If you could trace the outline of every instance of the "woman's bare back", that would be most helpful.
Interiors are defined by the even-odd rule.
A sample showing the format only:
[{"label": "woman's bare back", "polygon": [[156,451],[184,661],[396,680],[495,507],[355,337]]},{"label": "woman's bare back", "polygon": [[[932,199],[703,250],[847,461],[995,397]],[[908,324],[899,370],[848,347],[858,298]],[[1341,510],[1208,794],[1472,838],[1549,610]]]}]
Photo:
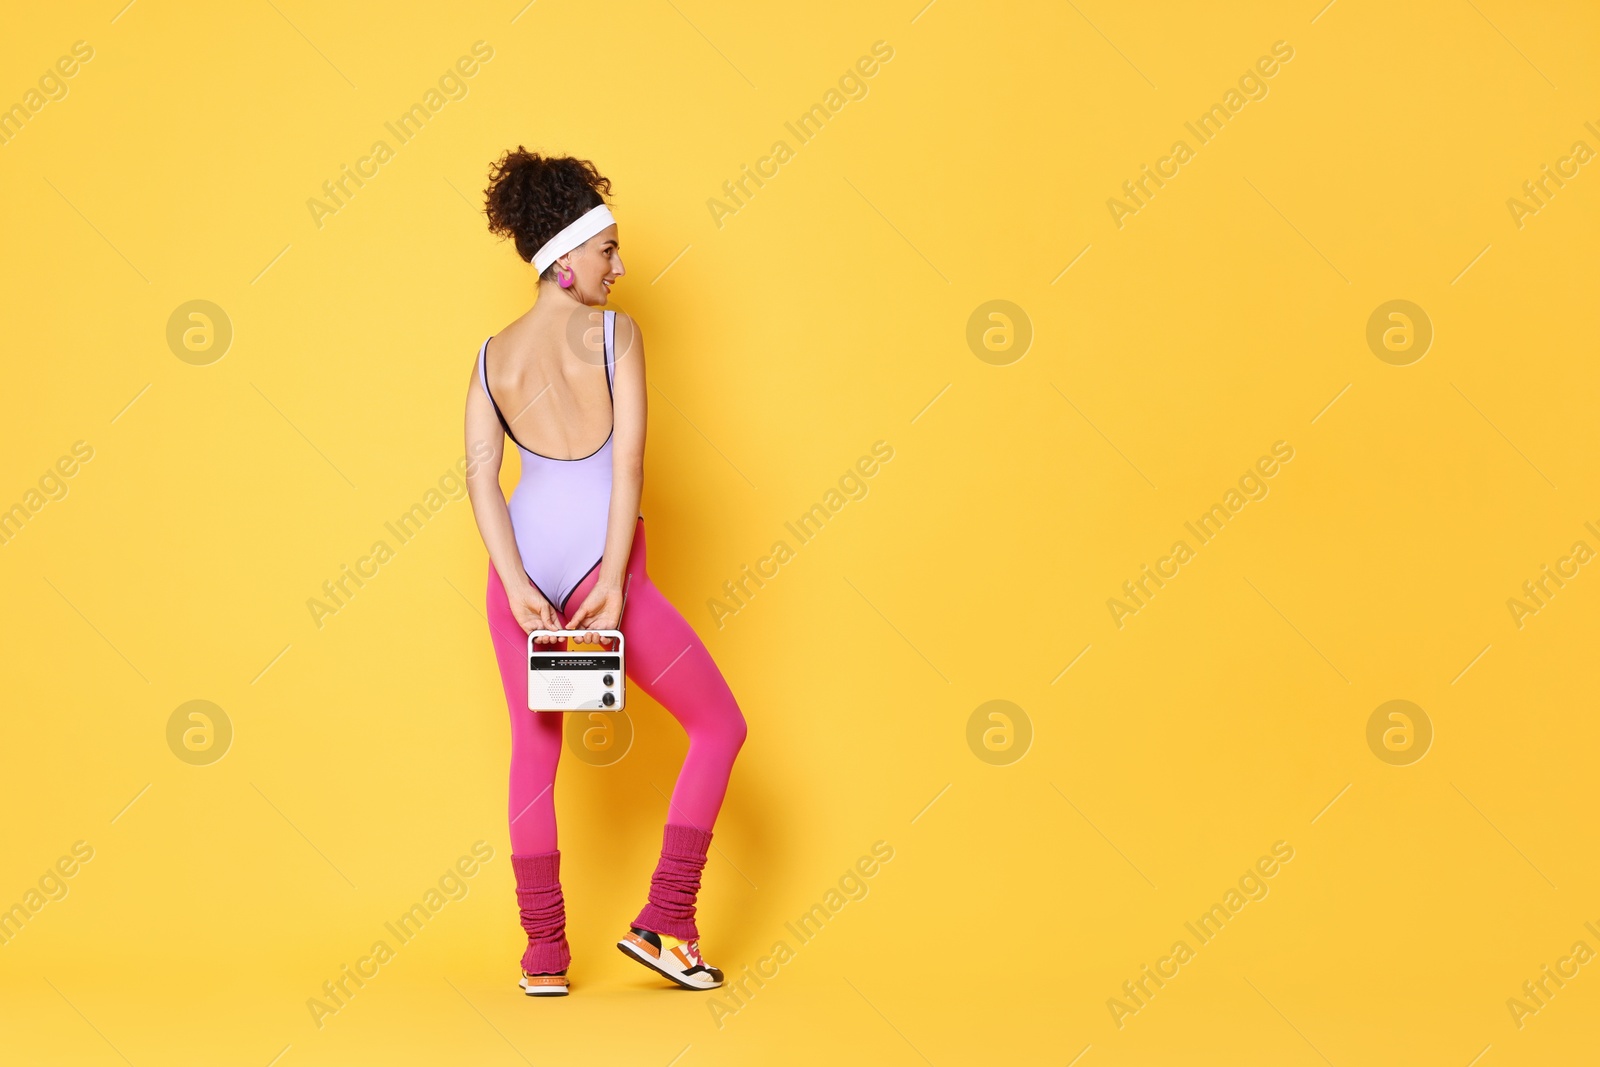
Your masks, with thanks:
[{"label": "woman's bare back", "polygon": [[595,343],[591,353],[587,333],[598,333],[600,314],[593,311],[594,329],[586,328],[591,308],[576,312],[569,323],[565,312],[541,314],[538,305],[489,339],[485,357],[488,385],[516,444],[549,459],[574,460],[592,455],[607,441],[613,429],[613,409],[601,344]]}]

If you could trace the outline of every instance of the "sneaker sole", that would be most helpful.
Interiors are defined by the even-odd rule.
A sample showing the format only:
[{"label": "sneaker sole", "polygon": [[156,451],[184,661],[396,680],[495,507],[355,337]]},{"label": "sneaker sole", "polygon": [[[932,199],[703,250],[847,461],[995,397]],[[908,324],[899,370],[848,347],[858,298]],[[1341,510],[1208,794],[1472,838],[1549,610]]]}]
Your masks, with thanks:
[{"label": "sneaker sole", "polygon": [[527,996],[536,997],[566,996],[569,992],[567,986],[529,986],[525,979],[519,981],[519,986]]},{"label": "sneaker sole", "polygon": [[680,987],[691,990],[704,991],[720,987],[720,982],[702,985],[692,983],[671,972],[627,941],[623,940],[617,943],[617,947],[628,957],[644,965],[654,972],[670,980]]}]

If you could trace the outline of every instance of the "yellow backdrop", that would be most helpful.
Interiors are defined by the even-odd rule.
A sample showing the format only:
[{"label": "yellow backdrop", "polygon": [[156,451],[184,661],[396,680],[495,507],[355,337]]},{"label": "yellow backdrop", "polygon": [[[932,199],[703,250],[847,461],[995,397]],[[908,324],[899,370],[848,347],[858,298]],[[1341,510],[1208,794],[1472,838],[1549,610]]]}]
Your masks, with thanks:
[{"label": "yellow backdrop", "polygon": [[[1593,249],[1600,223],[1598,17],[1578,2],[1118,4],[849,3],[776,8],[701,0],[381,6],[106,2],[13,7],[0,43],[0,187],[7,361],[0,399],[0,599],[6,605],[0,1060],[34,1064],[644,1063],[1483,1064],[1577,1063],[1600,1020],[1600,907],[1592,669],[1600,588]],[[591,158],[613,181],[627,274],[614,294],[648,336],[650,428],[644,501],[653,577],[706,640],[750,719],[700,899],[705,950],[736,983],[711,996],[670,990],[611,947],[642,902],[685,737],[637,690],[626,721],[573,731],[558,782],[574,995],[535,1003],[516,990],[520,942],[504,822],[508,724],[482,610],[486,557],[457,480],[463,400],[478,344],[528,306],[533,272],[487,232],[480,206],[489,160],[513,145]]]}]

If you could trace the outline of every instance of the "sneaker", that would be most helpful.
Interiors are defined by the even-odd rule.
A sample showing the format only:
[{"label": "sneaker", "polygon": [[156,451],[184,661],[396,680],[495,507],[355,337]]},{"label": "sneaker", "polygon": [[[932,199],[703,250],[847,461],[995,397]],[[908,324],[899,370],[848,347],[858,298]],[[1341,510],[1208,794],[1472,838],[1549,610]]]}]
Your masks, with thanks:
[{"label": "sneaker", "polygon": [[527,996],[568,996],[568,982],[565,969],[561,972],[553,975],[533,975],[524,971],[519,985]]},{"label": "sneaker", "polygon": [[722,985],[724,975],[722,971],[705,963],[700,953],[698,939],[687,941],[632,926],[628,935],[618,942],[618,948],[625,954],[661,974],[681,987],[698,990],[712,989]]}]

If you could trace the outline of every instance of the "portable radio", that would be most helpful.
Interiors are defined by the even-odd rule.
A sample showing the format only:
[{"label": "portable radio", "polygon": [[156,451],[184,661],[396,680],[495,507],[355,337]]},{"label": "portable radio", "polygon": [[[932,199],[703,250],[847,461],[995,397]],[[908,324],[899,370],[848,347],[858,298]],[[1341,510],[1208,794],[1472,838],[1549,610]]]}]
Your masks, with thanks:
[{"label": "portable radio", "polygon": [[[529,675],[528,700],[530,711],[622,710],[625,701],[624,636],[621,630],[568,629],[556,630],[535,629],[528,634]],[[541,648],[534,643],[537,636],[556,636],[568,639],[562,645],[570,645],[572,639],[590,633],[598,634],[604,643],[608,638],[615,648],[588,651],[559,647]],[[626,586],[623,598],[623,613],[626,606]]]}]

